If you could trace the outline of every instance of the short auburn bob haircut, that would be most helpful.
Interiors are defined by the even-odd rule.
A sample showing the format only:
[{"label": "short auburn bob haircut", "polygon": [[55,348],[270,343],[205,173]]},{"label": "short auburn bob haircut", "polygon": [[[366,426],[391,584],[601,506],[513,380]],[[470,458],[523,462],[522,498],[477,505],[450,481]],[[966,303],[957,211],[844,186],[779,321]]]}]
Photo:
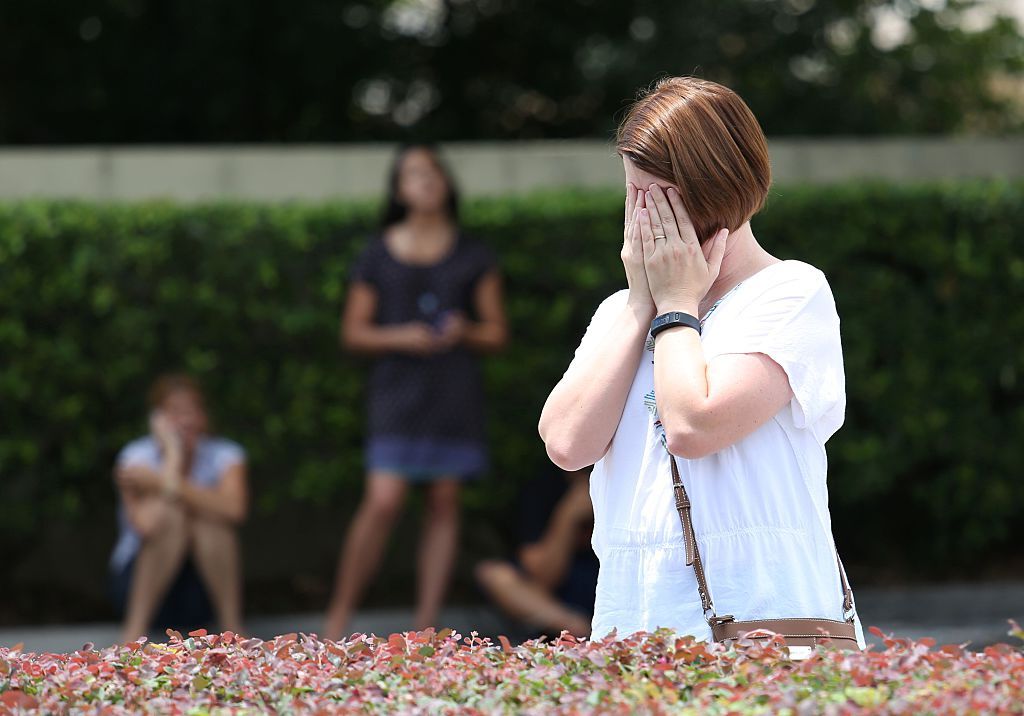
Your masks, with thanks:
[{"label": "short auburn bob haircut", "polygon": [[735,231],[763,207],[772,180],[766,139],[758,122],[746,104],[732,90],[713,82],[690,77],[673,77],[660,80],[633,104],[617,132],[616,143],[618,152],[629,159],[639,168],[675,186],[678,190],[701,244],[723,227]]}]

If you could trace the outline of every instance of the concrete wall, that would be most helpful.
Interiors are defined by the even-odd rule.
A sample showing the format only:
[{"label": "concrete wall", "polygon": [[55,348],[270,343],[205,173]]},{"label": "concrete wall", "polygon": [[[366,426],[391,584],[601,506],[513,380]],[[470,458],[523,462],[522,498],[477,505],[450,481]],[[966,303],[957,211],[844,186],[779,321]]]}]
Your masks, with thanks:
[{"label": "concrete wall", "polygon": [[[394,146],[386,144],[357,144],[349,145],[294,145],[10,148],[0,149],[0,199],[35,197],[65,197],[127,201],[158,197],[187,201],[227,198],[250,200],[323,199],[331,197],[379,197]],[[970,138],[781,139],[770,141],[775,181],[782,183],[804,182],[821,183],[868,177],[901,181],[950,179],[968,177],[1024,177],[1024,137],[996,139]],[[564,186],[596,187],[621,185],[621,166],[610,143],[586,140],[488,143],[450,143],[443,147],[466,195],[489,195],[525,192]]]}]

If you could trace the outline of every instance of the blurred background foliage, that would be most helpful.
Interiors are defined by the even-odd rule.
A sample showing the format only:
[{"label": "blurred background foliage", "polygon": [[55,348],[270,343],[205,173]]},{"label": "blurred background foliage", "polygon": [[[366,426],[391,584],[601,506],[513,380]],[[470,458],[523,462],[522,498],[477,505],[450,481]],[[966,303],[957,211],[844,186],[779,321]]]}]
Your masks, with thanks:
[{"label": "blurred background foliage", "polygon": [[[0,204],[0,425],[0,562],[12,574],[50,525],[60,525],[75,538],[65,549],[91,564],[86,589],[100,590],[113,527],[110,467],[118,447],[145,430],[144,390],[157,371],[184,368],[204,379],[219,431],[242,442],[250,454],[255,504],[249,535],[273,535],[278,547],[307,545],[310,515],[295,533],[281,527],[282,508],[328,506],[337,540],[362,486],[363,363],[342,353],[336,340],[348,265],[372,229],[375,207],[368,204],[175,206],[170,204],[107,205],[67,202]],[[965,182],[945,185],[854,184],[831,187],[776,187],[753,228],[776,255],[804,259],[828,273],[843,322],[849,401],[847,424],[829,444],[831,498],[837,539],[856,582],[954,576],[1008,563],[1023,537],[1024,485],[1019,476],[1024,449],[1024,315],[1017,309],[1024,301],[1024,183]],[[547,391],[559,379],[597,303],[623,284],[617,246],[621,229],[621,196],[600,190],[472,201],[466,209],[466,227],[498,252],[508,281],[508,305],[514,338],[509,351],[486,361],[494,468],[485,481],[468,489],[464,542],[468,547],[455,595],[466,594],[471,555],[491,550],[514,531],[513,505],[522,485],[549,468],[535,423]],[[249,541],[248,562],[268,558]],[[331,537],[322,551],[331,556],[338,545]],[[320,577],[330,578],[330,556]]]},{"label": "blurred background foliage", "polygon": [[695,74],[730,85],[751,105],[769,135],[1000,132],[1024,128],[1024,42],[1019,25],[999,12],[1001,4],[990,0],[640,0],[636,2],[509,0],[266,0],[257,5],[219,0],[5,0],[0,6],[0,144],[187,142],[303,142],[408,139],[457,140],[608,136],[637,87],[665,74]]}]

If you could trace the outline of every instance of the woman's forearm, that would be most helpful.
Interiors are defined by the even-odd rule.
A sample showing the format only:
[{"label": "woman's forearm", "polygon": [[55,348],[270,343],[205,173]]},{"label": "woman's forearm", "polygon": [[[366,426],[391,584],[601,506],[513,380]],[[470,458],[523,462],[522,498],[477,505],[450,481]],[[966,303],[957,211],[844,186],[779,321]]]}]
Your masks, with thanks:
[{"label": "woman's forearm", "polygon": [[500,351],[506,346],[508,339],[508,330],[506,324],[494,322],[472,322],[467,325],[462,341],[465,346],[479,353],[495,353]]},{"label": "woman's forearm", "polygon": [[671,453],[685,457],[698,456],[693,454],[701,451],[696,443],[703,437],[707,437],[699,418],[706,413],[706,404],[709,392],[706,360],[698,333],[689,327],[676,327],[661,333],[656,337],[654,374],[656,398],[659,416],[665,429],[667,445]]},{"label": "woman's forearm", "polygon": [[375,354],[403,351],[407,351],[408,335],[408,327],[402,324],[382,326],[370,324],[343,330],[342,339],[343,345],[347,350],[358,353]]},{"label": "woman's forearm", "polygon": [[642,354],[651,318],[651,309],[626,305],[609,325],[607,332],[578,358],[572,368],[554,388],[544,406],[539,423],[539,431],[552,461],[564,470],[574,471],[595,463],[605,454],[616,430]]},{"label": "woman's forearm", "polygon": [[232,495],[226,495],[215,489],[201,487],[186,481],[180,487],[180,497],[187,508],[236,524],[244,520],[246,511],[244,501],[237,499]]}]

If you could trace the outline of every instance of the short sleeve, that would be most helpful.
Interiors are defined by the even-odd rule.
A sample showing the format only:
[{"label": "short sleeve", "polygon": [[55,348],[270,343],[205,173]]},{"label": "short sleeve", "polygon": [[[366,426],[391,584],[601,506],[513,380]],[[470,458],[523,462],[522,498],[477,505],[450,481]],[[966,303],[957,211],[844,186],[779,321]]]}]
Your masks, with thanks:
[{"label": "short sleeve", "polygon": [[378,274],[380,262],[379,239],[375,238],[357,255],[349,270],[349,281],[367,283],[374,286],[379,286]]},{"label": "short sleeve", "polygon": [[731,321],[722,341],[716,341],[714,354],[759,353],[767,355],[785,370],[794,394],[792,405],[794,424],[798,429],[811,429],[823,444],[837,431],[844,421],[846,400],[844,368],[840,332],[840,322],[831,290],[823,274],[815,269],[809,269],[771,286],[747,306]]},{"label": "short sleeve", "polygon": [[589,348],[600,341],[610,328],[615,316],[625,307],[628,296],[628,289],[623,289],[611,295],[602,301],[594,313],[569,366],[566,373],[571,371],[581,355],[585,354]]},{"label": "short sleeve", "polygon": [[214,465],[215,471],[218,477],[223,474],[226,470],[238,464],[242,464],[246,462],[246,454],[243,448],[238,444],[229,440],[222,439],[217,442],[214,458]]},{"label": "short sleeve", "polygon": [[131,465],[151,467],[155,468],[159,466],[159,458],[158,451],[155,441],[147,436],[132,441],[121,449],[116,457],[115,464],[118,468]]},{"label": "short sleeve", "polygon": [[499,267],[499,262],[497,257],[492,249],[479,242],[473,241],[470,245],[469,257],[470,269],[470,284],[475,286],[485,275]]}]

